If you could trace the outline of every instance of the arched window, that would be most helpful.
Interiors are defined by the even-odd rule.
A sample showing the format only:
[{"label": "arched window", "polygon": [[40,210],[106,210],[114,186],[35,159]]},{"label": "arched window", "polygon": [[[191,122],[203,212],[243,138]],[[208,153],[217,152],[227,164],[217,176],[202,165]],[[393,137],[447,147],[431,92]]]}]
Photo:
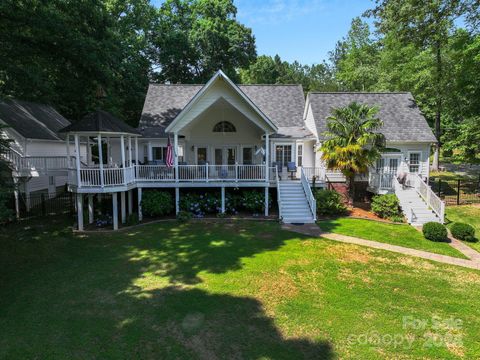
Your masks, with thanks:
[{"label": "arched window", "polygon": [[213,128],[213,132],[236,132],[236,130],[235,126],[231,123],[227,121],[220,121],[222,122],[218,122]]}]

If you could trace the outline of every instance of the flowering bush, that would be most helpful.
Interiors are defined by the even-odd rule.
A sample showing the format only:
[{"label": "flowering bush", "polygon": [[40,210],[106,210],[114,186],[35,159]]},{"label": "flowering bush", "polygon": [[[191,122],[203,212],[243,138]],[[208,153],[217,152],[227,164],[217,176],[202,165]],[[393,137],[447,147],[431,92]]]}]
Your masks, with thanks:
[{"label": "flowering bush", "polygon": [[[180,210],[192,213],[194,217],[203,217],[207,214],[216,214],[221,213],[221,196],[219,192],[206,192],[200,193],[194,192],[191,192],[180,195]],[[254,213],[263,212],[264,208],[264,195],[263,191],[252,190],[248,190],[240,193],[235,192],[233,193],[227,192],[225,198],[225,213],[230,214],[238,214],[239,211],[244,210]],[[269,199],[269,208],[271,205],[271,199]]]}]

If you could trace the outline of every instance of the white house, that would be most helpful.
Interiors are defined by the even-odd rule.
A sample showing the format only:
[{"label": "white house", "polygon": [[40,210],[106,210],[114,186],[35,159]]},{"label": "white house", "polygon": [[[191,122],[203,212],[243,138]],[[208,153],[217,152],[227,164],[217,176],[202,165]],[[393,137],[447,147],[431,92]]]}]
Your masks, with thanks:
[{"label": "white house", "polygon": [[[1,156],[10,163],[13,178],[17,186],[15,193],[17,201],[16,205],[18,214],[18,197],[23,196],[27,209],[30,207],[31,194],[40,193],[46,193],[50,197],[56,196],[57,192],[64,189],[67,182],[67,165],[65,141],[65,136],[58,131],[71,123],[50,106],[23,101],[13,100],[0,101],[0,123],[6,126],[2,135],[11,140],[10,149],[2,149]],[[82,146],[82,151],[85,152],[86,147]],[[74,151],[73,145],[70,150]]]},{"label": "white house", "polygon": [[[137,129],[133,129],[107,113],[99,111],[62,130],[66,135],[65,155],[72,161],[67,161],[69,190],[77,194],[77,206],[83,209],[84,197],[88,198],[89,222],[93,222],[93,202],[91,194],[112,193],[114,212],[114,228],[118,228],[117,209],[119,192],[121,221],[125,221],[127,213],[136,208],[141,219],[142,188],[175,188],[177,213],[182,188],[217,188],[222,195],[223,211],[226,188],[252,187],[264,189],[266,202],[272,188],[276,194],[280,216],[284,222],[312,222],[316,220],[316,206],[311,189],[313,177],[317,186],[323,187],[328,181],[344,181],[342,174],[324,168],[318,148],[322,141],[327,119],[333,108],[347,105],[353,101],[379,106],[378,116],[385,122],[382,130],[387,140],[387,151],[364,179],[368,182],[369,190],[376,193],[395,192],[400,198],[404,212],[412,224],[432,220],[443,221],[443,205],[426,184],[429,172],[428,158],[430,147],[436,140],[410,94],[406,93],[308,93],[306,100],[301,85],[235,85],[222,71],[218,71],[205,85],[151,84],[147,93],[141,118]],[[173,166],[165,165],[168,140],[173,145],[174,161]],[[399,171],[408,173],[407,188],[403,188],[395,178]],[[92,145],[100,149],[98,159],[92,159]],[[83,229],[83,213],[78,211],[78,228]],[[75,154],[83,155],[82,144],[86,145],[85,160]],[[137,203],[133,204],[133,190],[137,191]]]}]

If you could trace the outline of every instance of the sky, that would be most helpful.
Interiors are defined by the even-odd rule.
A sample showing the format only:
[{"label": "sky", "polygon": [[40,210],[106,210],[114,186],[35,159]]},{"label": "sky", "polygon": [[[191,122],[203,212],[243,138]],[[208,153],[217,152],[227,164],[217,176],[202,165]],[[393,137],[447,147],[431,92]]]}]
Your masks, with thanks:
[{"label": "sky", "polygon": [[[256,38],[257,52],[259,56],[264,54],[273,56],[277,54],[284,60],[291,62],[297,60],[303,64],[320,63],[328,58],[328,52],[334,49],[336,42],[346,35],[349,29],[352,18],[359,16],[366,10],[374,6],[374,1],[370,0],[233,0],[238,10],[237,19],[243,24],[251,28]],[[161,0],[152,0],[153,4],[157,6],[164,1]]]},{"label": "sky", "polygon": [[319,63],[328,59],[328,52],[334,49],[336,42],[347,35],[352,18],[359,16],[366,10],[374,6],[374,2],[369,0],[234,0],[238,10],[237,20],[251,28],[256,38],[257,52],[260,55],[264,54],[273,56],[277,53],[284,60],[291,62],[297,60],[303,64]]}]

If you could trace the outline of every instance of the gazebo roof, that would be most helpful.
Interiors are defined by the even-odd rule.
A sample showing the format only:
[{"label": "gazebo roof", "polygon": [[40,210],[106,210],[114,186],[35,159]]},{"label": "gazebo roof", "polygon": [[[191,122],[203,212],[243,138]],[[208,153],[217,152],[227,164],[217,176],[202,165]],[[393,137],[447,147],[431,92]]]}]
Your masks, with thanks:
[{"label": "gazebo roof", "polygon": [[98,110],[88,114],[79,121],[72,124],[62,129],[61,132],[80,133],[110,133],[108,134],[117,133],[122,134],[141,135],[138,131],[124,122],[115,117],[111,114],[102,110]]}]

